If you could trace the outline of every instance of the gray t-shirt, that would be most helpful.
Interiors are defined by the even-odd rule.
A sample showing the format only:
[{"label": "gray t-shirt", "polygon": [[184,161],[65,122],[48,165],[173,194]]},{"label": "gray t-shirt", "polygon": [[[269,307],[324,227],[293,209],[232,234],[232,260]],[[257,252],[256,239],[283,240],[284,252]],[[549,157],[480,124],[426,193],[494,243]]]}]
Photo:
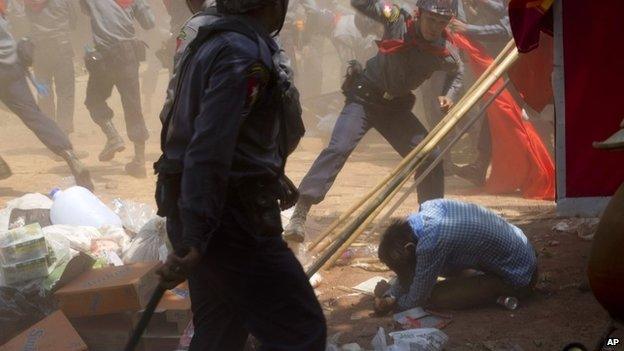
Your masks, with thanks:
[{"label": "gray t-shirt", "polygon": [[39,11],[26,6],[26,13],[31,25],[31,34],[34,40],[42,40],[50,38],[66,37],[76,25],[76,14],[74,6],[70,0],[48,0],[45,6]]},{"label": "gray t-shirt", "polygon": [[97,47],[111,48],[120,42],[137,39],[134,26],[134,20],[136,19],[143,29],[149,30],[155,27],[155,17],[149,5],[143,0],[136,0],[130,5],[123,9],[115,0],[80,0],[81,7],[86,14],[90,16],[94,42]]},{"label": "gray t-shirt", "polygon": [[0,64],[9,65],[13,64],[17,62],[16,43],[9,31],[9,25],[7,21],[4,16],[0,15]]}]

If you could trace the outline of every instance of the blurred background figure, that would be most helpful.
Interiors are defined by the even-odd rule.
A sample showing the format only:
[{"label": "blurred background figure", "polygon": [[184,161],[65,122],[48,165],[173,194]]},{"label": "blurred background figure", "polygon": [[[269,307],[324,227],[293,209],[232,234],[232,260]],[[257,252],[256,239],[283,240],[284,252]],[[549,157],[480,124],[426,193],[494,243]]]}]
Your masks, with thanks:
[{"label": "blurred background figure", "polygon": [[44,84],[48,87],[49,95],[39,95],[38,100],[39,106],[45,114],[56,121],[64,132],[68,134],[74,132],[75,79],[74,62],[73,64],[74,52],[70,33],[76,28],[76,14],[74,6],[70,0],[23,0],[26,15],[30,25],[30,35],[35,45],[35,52],[34,69],[36,78],[39,83]]}]

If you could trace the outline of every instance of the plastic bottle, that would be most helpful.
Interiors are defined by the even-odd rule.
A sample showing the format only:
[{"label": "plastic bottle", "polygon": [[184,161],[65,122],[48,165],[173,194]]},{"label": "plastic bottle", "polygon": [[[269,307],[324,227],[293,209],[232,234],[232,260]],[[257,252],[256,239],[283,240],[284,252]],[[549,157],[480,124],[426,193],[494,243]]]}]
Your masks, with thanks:
[{"label": "plastic bottle", "polygon": [[508,297],[502,296],[497,299],[497,303],[502,306],[508,309],[509,310],[514,310],[518,308],[519,302],[517,298],[513,297]]},{"label": "plastic bottle", "polygon": [[122,220],[97,197],[87,189],[79,186],[75,186],[62,191],[56,188],[51,191],[50,196],[54,202],[50,210],[50,216],[52,224],[59,225],[90,226],[97,228],[107,226],[122,227]]}]

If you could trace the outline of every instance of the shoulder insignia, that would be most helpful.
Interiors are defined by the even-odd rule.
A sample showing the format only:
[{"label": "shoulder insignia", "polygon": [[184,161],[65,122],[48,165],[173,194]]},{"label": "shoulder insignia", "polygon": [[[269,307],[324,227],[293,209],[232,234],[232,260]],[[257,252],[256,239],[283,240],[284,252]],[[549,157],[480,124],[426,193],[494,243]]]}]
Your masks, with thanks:
[{"label": "shoulder insignia", "polygon": [[399,7],[391,3],[387,4],[384,4],[383,10],[383,14],[384,16],[388,22],[392,23],[396,22],[399,18],[400,14],[400,10]]},{"label": "shoulder insignia", "polygon": [[247,99],[246,106],[249,107],[253,106],[258,100],[262,89],[268,84],[270,78],[268,69],[264,65],[260,63],[256,63],[249,68],[247,75]]}]

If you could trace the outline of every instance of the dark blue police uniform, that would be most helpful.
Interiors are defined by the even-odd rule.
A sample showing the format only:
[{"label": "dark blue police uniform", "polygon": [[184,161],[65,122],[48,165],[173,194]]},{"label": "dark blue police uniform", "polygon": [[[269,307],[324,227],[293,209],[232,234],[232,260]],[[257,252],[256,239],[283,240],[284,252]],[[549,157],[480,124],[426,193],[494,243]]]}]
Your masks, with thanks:
[{"label": "dark blue police uniform", "polygon": [[[249,332],[260,341],[262,350],[283,350],[320,351],[325,349],[326,329],[323,313],[301,265],[283,240],[278,200],[280,192],[279,180],[285,160],[279,148],[281,125],[278,99],[283,91],[274,63],[279,47],[260,26],[236,16],[227,16],[200,28],[197,38],[187,50],[193,50],[178,67],[176,94],[169,115],[165,117],[162,138],[163,157],[155,166],[159,176],[157,199],[160,214],[167,217],[168,234],[174,247],[196,247],[203,255],[202,262],[189,278],[195,333],[190,350],[243,350]],[[237,30],[220,30],[222,23],[243,29]]]}]

